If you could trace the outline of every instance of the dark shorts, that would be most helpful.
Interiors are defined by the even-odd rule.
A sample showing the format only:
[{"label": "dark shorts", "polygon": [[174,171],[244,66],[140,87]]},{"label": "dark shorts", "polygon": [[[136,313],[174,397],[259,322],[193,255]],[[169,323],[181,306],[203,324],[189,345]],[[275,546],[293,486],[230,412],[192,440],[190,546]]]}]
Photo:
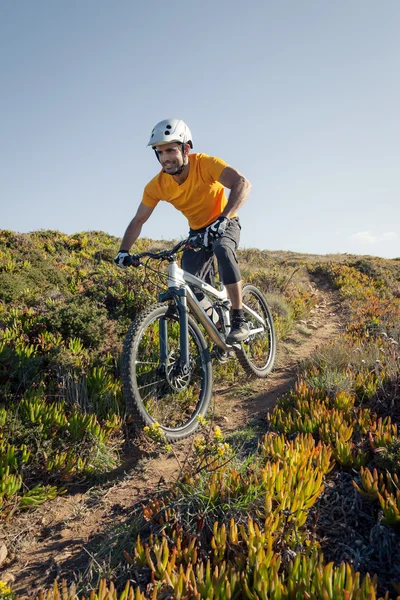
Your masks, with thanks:
[{"label": "dark shorts", "polygon": [[[207,283],[214,285],[213,255],[216,256],[221,280],[224,285],[236,283],[241,280],[241,276],[236,254],[237,249],[239,244],[241,228],[239,220],[236,216],[235,218],[229,220],[224,234],[218,239],[214,243],[212,250],[203,248],[197,252],[193,250],[185,250],[182,256],[182,268],[186,271],[202,279]],[[194,235],[204,232],[206,228],[196,230],[190,230],[190,235]]]}]

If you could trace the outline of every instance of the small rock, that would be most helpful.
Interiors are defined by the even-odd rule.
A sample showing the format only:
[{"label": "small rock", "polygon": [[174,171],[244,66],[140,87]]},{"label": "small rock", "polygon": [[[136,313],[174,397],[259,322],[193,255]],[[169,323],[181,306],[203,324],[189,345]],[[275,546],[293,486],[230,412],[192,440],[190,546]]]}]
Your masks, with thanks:
[{"label": "small rock", "polygon": [[15,582],[15,577],[11,572],[7,571],[1,574],[1,581],[5,583],[6,584],[11,584]]},{"label": "small rock", "polygon": [[312,323],[308,324],[308,326],[309,328],[314,330],[318,329],[318,327],[315,323]]},{"label": "small rock", "polygon": [[60,532],[61,539],[62,538],[67,538],[70,534],[71,533],[69,529],[65,529]]},{"label": "small rock", "polygon": [[7,548],[4,544],[0,546],[0,567],[4,563],[6,559],[8,554]]}]

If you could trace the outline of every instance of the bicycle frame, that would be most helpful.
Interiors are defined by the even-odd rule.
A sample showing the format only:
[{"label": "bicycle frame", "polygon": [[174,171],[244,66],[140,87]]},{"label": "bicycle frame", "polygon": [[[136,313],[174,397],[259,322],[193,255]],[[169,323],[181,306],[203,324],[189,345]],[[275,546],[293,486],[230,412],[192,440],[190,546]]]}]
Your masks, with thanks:
[{"label": "bicycle frame", "polygon": [[[233,352],[236,347],[226,344],[224,336],[220,333],[199,302],[190,286],[193,286],[200,289],[213,298],[222,302],[228,300],[228,295],[224,286],[219,290],[208,284],[199,278],[181,269],[175,259],[168,264],[168,291],[162,292],[159,296],[160,301],[173,299],[179,312],[180,322],[180,351],[182,372],[186,373],[189,369],[188,324],[188,305],[204,328],[211,339],[219,348],[228,353]],[[160,353],[161,363],[166,362],[168,352],[166,322],[160,328]],[[242,305],[244,309],[255,317],[262,327],[252,330],[253,335],[265,329],[266,324],[262,317],[246,305]]]}]

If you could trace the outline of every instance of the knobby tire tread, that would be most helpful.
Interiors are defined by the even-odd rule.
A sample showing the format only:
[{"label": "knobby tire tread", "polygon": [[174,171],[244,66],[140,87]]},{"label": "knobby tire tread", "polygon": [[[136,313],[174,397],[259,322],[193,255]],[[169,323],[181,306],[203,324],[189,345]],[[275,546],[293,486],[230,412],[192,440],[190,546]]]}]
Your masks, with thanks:
[{"label": "knobby tire tread", "polygon": [[144,427],[146,423],[141,414],[136,403],[133,399],[135,394],[134,388],[132,382],[133,376],[130,372],[130,357],[132,349],[132,345],[135,337],[142,327],[143,321],[154,311],[163,305],[162,303],[158,303],[152,305],[140,312],[140,313],[131,324],[124,339],[121,365],[122,369],[122,382],[127,412],[128,414],[136,419],[136,425]]}]

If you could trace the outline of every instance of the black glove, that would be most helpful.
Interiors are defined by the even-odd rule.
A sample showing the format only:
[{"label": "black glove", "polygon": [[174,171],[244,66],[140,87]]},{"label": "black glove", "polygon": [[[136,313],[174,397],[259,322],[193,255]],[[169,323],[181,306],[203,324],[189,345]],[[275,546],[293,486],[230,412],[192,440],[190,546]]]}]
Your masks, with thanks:
[{"label": "black glove", "polygon": [[223,235],[225,231],[228,224],[228,218],[224,216],[221,216],[212,223],[205,230],[203,243],[205,247],[207,247],[215,242],[219,238]]},{"label": "black glove", "polygon": [[128,251],[119,251],[117,255],[116,255],[114,259],[114,263],[118,266],[122,268],[124,268],[130,265],[131,263],[131,257]]},{"label": "black glove", "polygon": [[141,265],[140,260],[134,255],[130,255],[129,252],[125,251],[119,251],[117,255],[116,255],[114,259],[114,263],[118,266],[122,268],[126,268],[128,266],[134,266],[136,267]]}]

